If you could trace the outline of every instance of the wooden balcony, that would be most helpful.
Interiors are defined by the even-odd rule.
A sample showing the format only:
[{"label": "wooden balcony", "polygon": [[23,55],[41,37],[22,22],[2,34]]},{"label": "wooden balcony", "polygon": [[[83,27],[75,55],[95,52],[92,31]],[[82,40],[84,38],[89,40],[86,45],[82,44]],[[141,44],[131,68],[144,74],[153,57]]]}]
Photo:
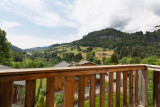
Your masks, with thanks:
[{"label": "wooden balcony", "polygon": [[[90,75],[90,107],[95,107],[95,90],[96,86],[95,82],[96,78],[96,74],[100,74],[100,99],[99,104],[100,107],[104,107],[105,105],[105,74],[108,73],[109,75],[109,82],[108,103],[108,107],[113,107],[113,103],[116,103],[116,107],[120,107],[120,102],[123,102],[123,107],[128,107],[126,106],[133,107],[142,106],[147,107],[148,105],[147,99],[148,97],[148,70],[153,70],[153,105],[154,107],[158,107],[160,106],[159,102],[160,100],[159,95],[160,97],[160,71],[160,66],[146,65],[141,64],[143,65],[119,65],[97,66],[74,67],[56,68],[49,68],[27,69],[16,69],[4,70],[0,70],[0,107],[11,107],[12,105],[12,93],[13,81],[26,80],[25,103],[25,107],[34,107],[35,103],[35,97],[36,79],[47,78],[46,95],[46,107],[54,107],[54,101],[55,77],[57,77],[61,76],[65,77],[64,86],[64,107],[73,107],[74,105],[74,77],[77,76],[79,77],[79,86],[78,107],[84,107],[84,87],[85,89],[84,80],[85,82],[84,77],[86,75]],[[116,102],[113,102],[113,73],[116,73]],[[123,78],[123,101],[120,100],[121,86],[121,78]],[[127,83],[129,79],[129,89]],[[121,76],[121,73],[123,73],[123,76]],[[127,101],[129,101],[128,103],[127,105]]]}]

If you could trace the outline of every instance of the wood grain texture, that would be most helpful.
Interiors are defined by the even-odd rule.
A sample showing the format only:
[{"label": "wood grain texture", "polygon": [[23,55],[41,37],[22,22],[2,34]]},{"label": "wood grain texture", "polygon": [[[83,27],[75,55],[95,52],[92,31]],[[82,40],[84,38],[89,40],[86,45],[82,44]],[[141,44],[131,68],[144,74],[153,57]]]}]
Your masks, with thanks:
[{"label": "wood grain texture", "polygon": [[7,75],[6,76],[10,75],[14,76],[13,75],[31,74],[35,74],[50,73],[62,72],[66,71],[64,72],[73,71],[82,71],[87,70],[85,71],[90,70],[95,70],[110,69],[123,69],[127,68],[136,69],[138,68],[145,69],[145,65],[143,64],[135,64],[131,65],[111,65],[95,66],[88,66],[72,67],[64,67],[48,68],[37,68],[21,69],[12,69],[0,70],[0,76],[4,75],[3,76]]},{"label": "wood grain texture", "polygon": [[74,107],[74,76],[67,76],[66,78],[65,76],[65,81],[64,94],[64,107]]},{"label": "wood grain texture", "polygon": [[79,95],[78,102],[78,107],[84,107],[84,103],[85,99],[84,100],[85,96],[85,77],[86,76],[83,75],[79,76],[79,93],[78,97]]},{"label": "wood grain texture", "polygon": [[123,107],[127,107],[127,78],[128,72],[123,72]]},{"label": "wood grain texture", "polygon": [[103,74],[100,74],[100,107],[104,107],[105,105],[105,73],[101,73]]},{"label": "wood grain texture", "polygon": [[121,85],[121,72],[117,72],[116,75],[116,107],[120,107],[120,93],[121,89],[120,91]]},{"label": "wood grain texture", "polygon": [[47,78],[47,84],[46,97],[46,107],[54,107],[54,99],[55,85],[55,78]]},{"label": "wood grain texture", "polygon": [[12,107],[12,92],[13,86],[12,82],[10,82],[6,83],[0,84],[0,107]]},{"label": "wood grain texture", "polygon": [[95,107],[95,98],[96,84],[96,76],[97,75],[94,74],[90,75],[90,107]]},{"label": "wood grain texture", "polygon": [[[41,69],[28,69],[28,72],[27,69],[23,69],[16,71],[11,72],[10,70],[10,73],[2,72],[0,70],[0,83],[13,81],[24,80],[40,79],[43,78],[51,78],[59,76],[63,77],[66,76],[70,76],[85,75],[101,73],[112,72],[126,71],[131,70],[145,69],[145,67],[141,65],[142,66],[118,66],[114,65],[116,66],[109,66],[109,67],[107,66],[103,67],[105,66],[100,67],[102,66],[96,66],[98,67],[93,66],[93,69],[91,66],[87,67],[69,67],[65,69],[64,68],[58,69],[59,68],[55,69],[55,68],[50,69],[52,68],[49,69],[45,68]],[[67,70],[69,71],[66,71]]]},{"label": "wood grain texture", "polygon": [[36,84],[36,80],[27,80],[26,83],[26,88],[25,101],[25,107],[34,107],[35,103],[35,94]]},{"label": "wood grain texture", "polygon": [[133,71],[129,71],[129,107],[133,107]]},{"label": "wood grain texture", "polygon": [[159,107],[159,85],[158,87],[159,81],[159,72],[158,71],[154,71],[153,74],[153,107]]},{"label": "wood grain texture", "polygon": [[140,70],[139,73],[139,101],[140,105],[147,107],[148,105],[148,100],[147,102],[148,96],[148,70],[146,69],[144,70]]},{"label": "wood grain texture", "polygon": [[108,99],[108,107],[113,107],[113,72],[110,72],[109,75],[109,86]]},{"label": "wood grain texture", "polygon": [[138,75],[138,71],[135,71],[135,83],[134,96],[134,107],[137,107],[138,105],[138,83],[139,79]]}]

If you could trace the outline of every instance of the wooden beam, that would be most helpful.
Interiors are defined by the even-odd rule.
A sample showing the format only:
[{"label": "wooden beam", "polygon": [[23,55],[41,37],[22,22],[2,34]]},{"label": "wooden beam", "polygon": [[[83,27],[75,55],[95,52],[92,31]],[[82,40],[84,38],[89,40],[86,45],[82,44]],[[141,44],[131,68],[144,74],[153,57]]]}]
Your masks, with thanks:
[{"label": "wooden beam", "polygon": [[139,73],[139,101],[140,105],[144,106],[145,107],[149,106],[148,105],[148,100],[147,102],[148,96],[148,70],[146,69],[144,70],[140,70]]},{"label": "wooden beam", "polygon": [[121,72],[117,72],[116,75],[116,107],[120,107],[120,96],[121,88],[120,90],[121,86]]},{"label": "wooden beam", "polygon": [[104,107],[105,105],[105,73],[101,73],[103,74],[100,74],[100,107]]},{"label": "wooden beam", "polygon": [[129,107],[133,107],[133,71],[130,71],[129,74]]},{"label": "wooden beam", "polygon": [[75,82],[74,76],[67,76],[66,78],[65,76],[65,81],[64,94],[64,107],[74,107],[74,80]]},{"label": "wooden beam", "polygon": [[157,71],[153,71],[153,107],[159,107],[159,85],[158,87],[159,81],[159,72]]},{"label": "wooden beam", "polygon": [[12,82],[7,82],[9,83],[1,83],[0,86],[0,107],[12,107],[12,92],[13,86]]},{"label": "wooden beam", "polygon": [[95,107],[95,97],[96,83],[96,76],[97,75],[94,74],[90,75],[90,107]]},{"label": "wooden beam", "polygon": [[65,69],[63,68],[55,69],[51,68],[53,69],[46,68],[40,69],[20,69],[15,71],[13,70],[8,71],[8,73],[6,72],[1,72],[0,70],[0,83],[7,82],[23,80],[42,79],[40,78],[51,78],[59,76],[73,76],[84,75],[97,74],[97,72],[99,73],[114,72],[127,71],[132,70],[145,69],[145,67],[141,65],[142,66],[113,66],[107,67],[107,66],[105,67],[101,66],[103,67],[87,67],[83,68],[82,66],[82,68],[78,67],[80,68],[74,67],[69,67]]},{"label": "wooden beam", "polygon": [[110,72],[109,75],[109,86],[108,99],[108,107],[113,107],[113,72]]},{"label": "wooden beam", "polygon": [[79,93],[78,98],[79,96],[78,101],[78,107],[84,107],[84,103],[85,99],[84,100],[85,96],[85,77],[86,76],[83,75],[79,76]]},{"label": "wooden beam", "polygon": [[134,107],[137,107],[138,105],[138,82],[139,78],[138,75],[138,71],[135,71],[135,83],[134,96]]},{"label": "wooden beam", "polygon": [[54,99],[55,85],[55,78],[47,78],[47,84],[46,97],[46,107],[54,107]]},{"label": "wooden beam", "polygon": [[26,83],[26,88],[25,101],[25,107],[34,107],[35,103],[35,94],[36,84],[36,80],[27,80]]},{"label": "wooden beam", "polygon": [[127,78],[128,72],[123,72],[123,107],[127,107]]}]

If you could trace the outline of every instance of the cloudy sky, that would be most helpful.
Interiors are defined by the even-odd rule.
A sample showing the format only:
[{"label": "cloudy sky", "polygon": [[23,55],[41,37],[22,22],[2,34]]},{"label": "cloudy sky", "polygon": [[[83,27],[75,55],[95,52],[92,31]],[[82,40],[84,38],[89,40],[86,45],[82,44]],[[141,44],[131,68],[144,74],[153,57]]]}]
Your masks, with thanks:
[{"label": "cloudy sky", "polygon": [[59,43],[70,42],[81,38],[88,33],[92,31],[99,30],[106,28],[115,28],[129,33],[142,30],[143,32],[157,30],[153,27],[160,24],[160,0],[0,0],[0,28],[7,32],[7,38],[12,44],[24,49],[24,48],[28,48],[40,46],[47,46],[52,44]]}]

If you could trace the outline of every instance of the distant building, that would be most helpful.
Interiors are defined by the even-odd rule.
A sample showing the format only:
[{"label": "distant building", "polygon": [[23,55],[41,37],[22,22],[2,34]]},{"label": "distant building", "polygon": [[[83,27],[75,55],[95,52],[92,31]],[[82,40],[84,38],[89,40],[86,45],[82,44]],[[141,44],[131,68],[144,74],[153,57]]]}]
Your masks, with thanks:
[{"label": "distant building", "polygon": [[52,67],[68,67],[72,65],[70,64],[65,61],[64,61]]},{"label": "distant building", "polygon": [[[70,64],[64,61],[52,67],[64,67],[79,66],[95,66],[97,65],[89,61],[82,61],[76,64]],[[55,80],[55,91],[59,91],[64,89],[64,77],[56,77]],[[90,84],[90,77],[91,76],[87,75],[85,77],[85,87],[88,87]],[[79,86],[78,87],[79,81],[79,79],[77,75],[75,78],[75,91],[77,91],[77,90]],[[99,82],[99,80],[100,76],[98,75],[96,75],[96,84],[100,83]]]},{"label": "distant building", "polygon": [[[25,81],[14,81],[13,84],[13,93],[12,91],[13,95],[13,104],[18,104],[16,103],[23,104],[24,104],[23,100],[24,102],[24,97],[25,96],[21,95],[21,91],[25,89]],[[14,69],[14,68],[3,65],[0,65],[0,70],[2,70],[5,69],[3,70],[8,69]]]}]

